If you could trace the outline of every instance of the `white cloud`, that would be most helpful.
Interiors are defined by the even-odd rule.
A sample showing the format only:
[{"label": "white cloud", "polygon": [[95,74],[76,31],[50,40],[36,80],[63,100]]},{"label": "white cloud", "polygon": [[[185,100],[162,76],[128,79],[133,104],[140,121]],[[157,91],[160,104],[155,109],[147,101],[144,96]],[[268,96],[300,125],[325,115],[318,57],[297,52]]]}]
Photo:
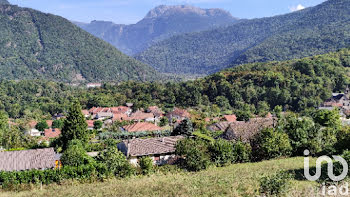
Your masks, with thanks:
[{"label": "white cloud", "polygon": [[289,8],[291,12],[297,11],[305,9],[305,7],[303,5],[299,4],[297,6],[293,6]]}]

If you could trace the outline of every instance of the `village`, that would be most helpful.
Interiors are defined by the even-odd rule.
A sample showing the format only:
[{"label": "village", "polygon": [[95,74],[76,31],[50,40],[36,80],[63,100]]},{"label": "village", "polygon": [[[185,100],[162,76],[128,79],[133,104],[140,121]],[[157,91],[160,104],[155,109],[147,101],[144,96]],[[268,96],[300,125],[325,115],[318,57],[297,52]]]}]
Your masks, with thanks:
[{"label": "village", "polygon": [[[173,131],[183,123],[195,118],[188,110],[175,107],[167,113],[157,106],[151,106],[146,109],[138,109],[133,112],[132,103],[127,103],[123,106],[111,107],[94,107],[90,109],[85,109],[81,111],[85,119],[88,131],[92,132],[96,134],[94,138],[90,140],[90,144],[97,144],[102,140],[111,137],[120,142],[117,145],[118,150],[123,153],[132,165],[137,166],[140,158],[147,156],[152,159],[154,165],[174,164],[178,158],[175,154],[175,147],[177,142],[187,136],[179,135],[172,135]],[[28,122],[23,132],[27,135],[36,138],[43,148],[29,150],[7,151],[0,151],[0,171],[19,171],[37,169],[45,169],[58,168],[62,167],[60,160],[62,154],[55,152],[54,147],[50,147],[52,142],[60,137],[63,121],[66,117],[62,114],[58,114],[50,120],[45,120],[40,122],[32,120]],[[228,114],[217,117],[206,117],[201,120],[208,131],[216,134],[215,138],[219,138],[231,141],[241,141],[247,143],[264,128],[273,128],[276,126],[278,119],[275,114],[268,113],[263,117],[255,116],[246,121],[238,121],[235,114]],[[327,99],[319,108],[321,110],[331,110],[338,109],[343,124],[349,124],[348,117],[350,110],[349,90],[348,87],[344,93],[333,93],[331,98]],[[104,148],[92,150],[87,154],[95,158]],[[16,125],[13,121],[9,119],[9,125]]]}]

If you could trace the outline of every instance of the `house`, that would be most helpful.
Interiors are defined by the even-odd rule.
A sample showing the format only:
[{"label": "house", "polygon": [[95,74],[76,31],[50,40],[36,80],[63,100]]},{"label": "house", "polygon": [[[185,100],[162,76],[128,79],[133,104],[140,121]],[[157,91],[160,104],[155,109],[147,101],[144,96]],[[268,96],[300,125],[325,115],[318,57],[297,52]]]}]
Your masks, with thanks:
[{"label": "house", "polygon": [[146,122],[140,122],[130,125],[124,126],[123,129],[128,132],[145,132],[158,131],[162,130],[162,128],[154,124]]},{"label": "house", "polygon": [[42,132],[35,128],[35,126],[36,126],[38,122],[36,121],[30,121],[27,125],[27,130],[26,128],[25,134],[28,135],[35,137],[37,137],[41,136]]},{"label": "house", "polygon": [[146,111],[148,113],[152,113],[154,116],[155,117],[159,119],[161,117],[163,117],[164,112],[157,106],[153,106],[149,107]]},{"label": "house", "polygon": [[85,117],[86,118],[90,117],[91,115],[89,111],[90,110],[82,110],[82,113]]},{"label": "house", "polygon": [[0,152],[0,171],[20,171],[36,169],[42,169],[40,170],[56,168],[55,167],[56,161],[56,154],[53,148],[47,148],[43,149],[24,150],[20,151],[12,151]]},{"label": "house", "polygon": [[102,84],[100,83],[89,83],[85,86],[88,88],[98,88],[102,87]]},{"label": "house", "polygon": [[342,117],[344,117],[350,115],[350,91],[348,87],[345,92],[346,93],[332,93],[332,97],[328,99],[323,103],[320,105],[318,109],[325,110],[332,110],[336,108],[339,109],[339,112]]},{"label": "house", "polygon": [[93,130],[94,128],[94,122],[96,121],[92,120],[88,120],[86,121],[88,125],[88,130]]},{"label": "house", "polygon": [[150,138],[148,139],[139,139],[125,140],[118,144],[118,149],[125,154],[128,159],[129,159],[130,163],[134,165],[138,165],[138,160],[142,157],[146,156],[151,158],[154,162],[155,165],[173,164],[176,160],[175,150],[176,150],[175,146],[177,141],[185,138],[181,136],[173,136],[171,137]]},{"label": "house", "polygon": [[98,107],[94,107],[92,108],[88,111],[91,116],[96,119],[101,119],[110,118],[114,116],[114,115],[121,114],[125,114],[128,116],[131,114],[132,110],[131,108],[123,106],[119,106],[117,107],[106,108]]},{"label": "house", "polygon": [[112,122],[119,121],[120,122],[124,120],[128,119],[128,115],[124,114],[113,114]]},{"label": "house", "polygon": [[188,111],[184,109],[176,108],[171,112],[169,112],[166,116],[169,120],[170,122],[173,119],[179,120],[183,120],[187,118],[190,118],[190,115]]},{"label": "house", "polygon": [[221,121],[223,122],[219,122],[211,125],[207,127],[208,130],[212,132],[219,131],[226,131],[228,127],[229,127],[231,123],[226,121]]},{"label": "house", "polygon": [[131,114],[130,117],[127,117],[122,120],[133,121],[142,121],[153,122],[157,120],[153,114],[154,113],[147,113],[140,111],[136,111],[136,112]]},{"label": "house", "polygon": [[123,106],[120,106],[116,107],[112,107],[110,108],[112,113],[115,115],[116,114],[126,114],[124,115],[130,116],[131,112],[132,114],[132,109],[129,107]]},{"label": "house", "polygon": [[220,137],[225,139],[228,140],[240,140],[244,142],[248,142],[258,133],[263,129],[266,128],[272,128],[276,126],[275,123],[276,125],[277,120],[274,118],[253,118],[248,121],[249,122],[241,121],[237,121],[232,123],[231,122],[229,126],[226,130]]},{"label": "house", "polygon": [[45,138],[51,139],[52,138],[58,138],[60,136],[61,132],[61,130],[57,128],[51,128],[49,129],[45,129],[44,134]]},{"label": "house", "polygon": [[235,122],[236,122],[237,118],[235,115],[224,115],[223,119],[225,120],[223,121],[232,122],[230,123]]}]

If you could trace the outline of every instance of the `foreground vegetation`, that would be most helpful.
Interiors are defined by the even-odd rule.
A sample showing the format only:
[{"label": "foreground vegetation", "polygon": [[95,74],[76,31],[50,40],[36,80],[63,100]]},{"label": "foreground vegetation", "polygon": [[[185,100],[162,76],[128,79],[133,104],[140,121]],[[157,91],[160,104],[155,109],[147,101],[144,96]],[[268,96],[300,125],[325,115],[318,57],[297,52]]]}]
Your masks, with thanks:
[{"label": "foreground vegetation", "polygon": [[[259,194],[259,179],[265,175],[270,175],[282,170],[287,171],[293,171],[303,169],[303,158],[294,158],[274,160],[257,163],[236,164],[220,168],[213,167],[207,170],[195,173],[184,172],[170,173],[166,174],[160,173],[156,173],[148,176],[134,177],[126,179],[112,179],[104,182],[79,184],[81,183],[67,181],[61,185],[54,185],[44,186],[41,191],[39,185],[33,185],[32,191],[10,192],[3,191],[0,195],[1,197],[10,196],[44,196],[48,197],[53,196],[191,196],[254,196]],[[314,196],[315,192],[311,191],[319,185],[313,182],[305,181],[294,179],[291,184],[287,192],[289,196]],[[315,163],[313,160],[311,166]]]}]

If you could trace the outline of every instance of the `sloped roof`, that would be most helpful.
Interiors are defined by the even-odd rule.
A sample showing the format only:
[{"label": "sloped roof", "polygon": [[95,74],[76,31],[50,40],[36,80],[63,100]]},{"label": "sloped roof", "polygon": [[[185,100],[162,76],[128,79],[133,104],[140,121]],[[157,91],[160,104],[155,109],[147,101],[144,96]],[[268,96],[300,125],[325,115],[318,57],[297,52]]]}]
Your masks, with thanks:
[{"label": "sloped roof", "polygon": [[223,122],[219,122],[209,126],[208,129],[211,131],[226,131],[226,129],[230,126],[230,122],[224,121]]},{"label": "sloped roof", "polygon": [[234,115],[224,115],[224,119],[229,122],[235,122],[237,119],[236,115],[232,114]]},{"label": "sloped roof", "polygon": [[145,113],[141,111],[138,111],[136,112],[130,115],[132,116],[128,117],[125,117],[124,120],[144,120],[150,118],[154,118],[154,114],[152,113]]},{"label": "sloped roof", "polygon": [[86,121],[88,125],[88,127],[92,128],[93,126],[94,128],[94,122],[96,121],[92,120],[88,120]]},{"label": "sloped roof", "polygon": [[45,129],[44,134],[45,134],[45,138],[47,139],[52,138],[56,138],[60,136],[61,132],[61,130],[57,128],[52,128],[54,129]]},{"label": "sloped roof", "polygon": [[185,118],[190,118],[190,115],[188,111],[184,109],[177,108],[176,107],[173,111],[168,113],[167,116],[168,117],[173,116],[177,116]]},{"label": "sloped roof", "polygon": [[55,153],[53,148],[47,148],[45,149],[38,149],[30,150],[16,151],[0,152],[0,171],[19,171],[35,169],[45,169],[54,168],[55,166]]},{"label": "sloped roof", "polygon": [[241,121],[237,121],[233,123],[231,123],[225,132],[221,137],[228,140],[241,140],[245,142],[249,142],[253,137],[263,129],[266,128],[271,128],[275,126],[274,123],[275,123],[274,118],[252,118],[247,122]]},{"label": "sloped roof", "polygon": [[117,107],[112,107],[110,108],[112,112],[112,113],[117,114],[123,114],[127,113],[130,109],[129,107],[123,106],[119,106]]},{"label": "sloped roof", "polygon": [[162,128],[158,126],[157,126],[154,124],[146,122],[140,122],[130,125],[128,125],[123,127],[126,131],[131,132],[135,132],[152,131],[157,131],[162,130]]},{"label": "sloped roof", "polygon": [[171,137],[152,138],[148,139],[139,139],[127,140],[123,141],[128,149],[128,156],[145,156],[150,155],[161,154],[174,153],[175,151],[175,146],[177,141],[184,138],[183,136],[173,136]]}]

